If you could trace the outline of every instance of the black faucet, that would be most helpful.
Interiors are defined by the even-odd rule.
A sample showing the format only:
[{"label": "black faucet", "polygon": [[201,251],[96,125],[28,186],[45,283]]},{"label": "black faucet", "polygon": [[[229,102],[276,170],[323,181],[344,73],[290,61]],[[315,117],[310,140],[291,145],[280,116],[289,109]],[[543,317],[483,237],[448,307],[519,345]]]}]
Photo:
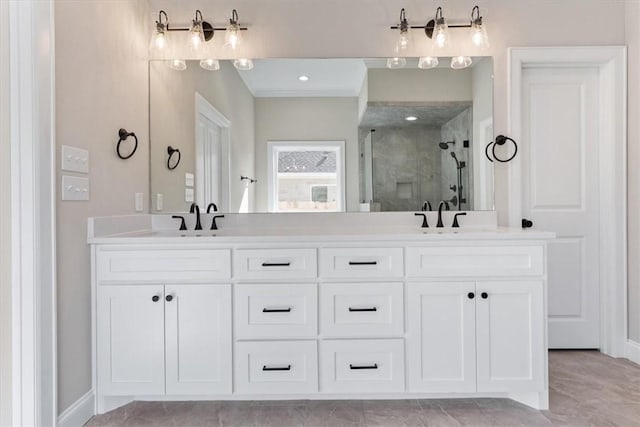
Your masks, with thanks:
[{"label": "black faucet", "polygon": [[423,228],[427,228],[429,227],[427,221],[426,214],[422,213],[416,213],[413,215],[418,216],[422,216],[423,218],[423,219],[421,227]]},{"label": "black faucet", "polygon": [[436,227],[439,228],[443,228],[444,226],[442,220],[442,210],[443,206],[446,207],[446,210],[450,210],[448,202],[444,200],[440,202],[438,209],[438,219]]},{"label": "black faucet", "polygon": [[192,203],[190,209],[190,213],[196,213],[196,224],[194,229],[197,230],[202,230],[202,228],[200,218],[200,211],[199,207],[196,203]]},{"label": "black faucet", "polygon": [[183,216],[173,215],[172,218],[175,219],[181,219],[181,222],[179,230],[187,230],[186,224],[185,223],[185,219]]},{"label": "black faucet", "polygon": [[425,201],[422,206],[422,211],[432,211],[432,207],[429,201]]},{"label": "black faucet", "polygon": [[462,212],[460,213],[456,213],[454,216],[454,218],[452,226],[454,228],[458,228],[460,227],[458,221],[458,216],[466,216],[467,214],[466,212]]},{"label": "black faucet", "polygon": [[224,218],[224,215],[214,215],[212,219],[212,223],[210,229],[211,230],[217,230],[218,228],[216,223],[216,219],[219,218]]},{"label": "black faucet", "polygon": [[217,212],[218,210],[218,208],[216,204],[214,203],[210,203],[207,207],[206,213],[208,214],[212,212]]}]

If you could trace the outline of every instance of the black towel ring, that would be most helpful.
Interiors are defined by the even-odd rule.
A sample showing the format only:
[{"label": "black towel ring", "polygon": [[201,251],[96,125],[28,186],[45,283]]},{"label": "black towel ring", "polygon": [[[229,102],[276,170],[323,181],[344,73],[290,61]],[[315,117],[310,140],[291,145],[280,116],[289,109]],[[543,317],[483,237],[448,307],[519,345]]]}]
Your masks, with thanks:
[{"label": "black towel ring", "polygon": [[[122,127],[119,131],[119,140],[117,144],[116,150],[118,157],[125,160],[131,158],[135,153],[137,149],[138,145],[138,141],[137,137],[134,132],[128,132]],[[122,142],[127,140],[129,136],[133,137],[135,141],[134,147],[130,154],[126,156],[123,156],[120,151],[120,146]]]},{"label": "black towel ring", "polygon": [[[181,153],[179,149],[176,149],[170,146],[168,146],[167,151],[169,156],[167,160],[167,169],[172,170],[176,169],[179,164],[181,160]],[[178,157],[173,166],[171,166],[171,160],[173,156],[174,153],[177,153]]]},{"label": "black towel ring", "polygon": [[[516,155],[518,150],[518,146],[516,142],[511,138],[503,135],[499,135],[495,137],[495,141],[490,142],[485,149],[485,155],[492,163],[494,160],[502,163],[506,163],[514,159]],[[511,141],[514,146],[514,151],[512,155],[507,159],[502,159],[497,156],[495,150],[497,145],[503,146],[507,141]],[[489,154],[489,149],[491,146],[491,156]]]}]

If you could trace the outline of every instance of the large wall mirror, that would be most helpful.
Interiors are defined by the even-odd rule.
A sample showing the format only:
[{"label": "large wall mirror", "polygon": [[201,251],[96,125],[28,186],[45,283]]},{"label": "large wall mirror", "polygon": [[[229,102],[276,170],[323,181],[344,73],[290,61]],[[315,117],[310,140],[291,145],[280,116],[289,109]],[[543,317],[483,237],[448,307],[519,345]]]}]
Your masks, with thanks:
[{"label": "large wall mirror", "polygon": [[452,69],[448,58],[440,58],[440,66],[430,69],[419,69],[418,59],[409,59],[402,69],[388,69],[386,59],[255,59],[251,70],[237,70],[229,60],[201,66],[200,61],[185,61],[186,69],[174,69],[165,61],[150,61],[150,191],[152,212],[186,211],[193,200],[203,206],[213,203],[223,212],[321,212],[366,210],[375,211],[417,211],[445,200],[452,210],[493,210],[493,164],[485,158],[484,149],[493,138],[492,119],[493,100],[492,61],[490,57],[478,57],[465,69]]}]

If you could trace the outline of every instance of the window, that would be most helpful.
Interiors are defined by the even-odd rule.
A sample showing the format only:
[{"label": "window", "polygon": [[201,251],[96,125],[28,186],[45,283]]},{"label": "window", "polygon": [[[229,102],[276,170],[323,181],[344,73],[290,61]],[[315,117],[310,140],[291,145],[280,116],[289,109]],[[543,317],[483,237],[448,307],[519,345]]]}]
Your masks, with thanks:
[{"label": "window", "polygon": [[344,193],[344,142],[269,142],[268,148],[269,174],[269,210],[273,212],[336,212],[345,210]]}]

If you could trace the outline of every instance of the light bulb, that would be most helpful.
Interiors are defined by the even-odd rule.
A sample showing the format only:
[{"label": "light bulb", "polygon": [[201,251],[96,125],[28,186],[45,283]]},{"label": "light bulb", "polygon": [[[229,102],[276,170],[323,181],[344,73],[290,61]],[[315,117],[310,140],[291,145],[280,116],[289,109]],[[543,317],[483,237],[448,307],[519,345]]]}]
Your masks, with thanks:
[{"label": "light bulb", "polygon": [[454,69],[461,69],[466,68],[472,64],[472,60],[470,57],[466,56],[456,56],[451,59],[451,68]]},{"label": "light bulb", "polygon": [[393,57],[387,59],[387,67],[390,69],[399,69],[405,67],[406,63],[406,58],[402,57]]},{"label": "light bulb", "polygon": [[162,51],[166,49],[168,46],[168,41],[164,32],[160,32],[156,31],[152,36],[150,48],[151,47],[152,50]]},{"label": "light bulb", "polygon": [[229,47],[234,50],[241,44],[242,40],[241,30],[240,26],[238,22],[239,18],[236,10],[234,9],[225,33],[225,46]]},{"label": "light bulb", "polygon": [[168,61],[167,65],[172,69],[178,71],[183,71],[187,69],[186,61],[182,59],[173,59]]},{"label": "light bulb", "polygon": [[200,61],[200,65],[203,69],[211,71],[215,71],[220,69],[220,64],[218,60],[216,59],[204,59]]},{"label": "light bulb", "polygon": [[234,60],[233,64],[235,68],[241,71],[245,71],[250,70],[253,68],[253,62],[251,59],[245,58],[240,58]]},{"label": "light bulb", "polygon": [[[149,46],[151,51],[160,52],[164,52],[168,50],[169,46],[169,41],[166,33],[168,28],[168,19],[166,14],[164,11],[160,11],[158,20],[156,22],[156,26],[153,32]],[[162,20],[164,15],[164,21]]]},{"label": "light bulb", "polygon": [[191,51],[196,52],[196,53],[202,50],[202,47],[204,43],[204,34],[201,25],[195,22],[189,33],[189,38],[188,45]]},{"label": "light bulb", "polygon": [[405,9],[403,8],[400,13],[400,23],[398,27],[400,31],[400,34],[396,46],[396,52],[407,50],[411,44],[411,39],[409,29],[409,25],[406,16]]},{"label": "light bulb", "polygon": [[418,64],[418,68],[423,69],[429,69],[437,67],[439,63],[438,57],[432,56],[428,56],[426,57],[420,57],[419,60]]},{"label": "light bulb", "polygon": [[438,48],[444,48],[448,42],[449,37],[448,34],[448,28],[446,22],[441,18],[441,22],[437,23],[434,30],[434,34],[433,38],[435,43]]}]

